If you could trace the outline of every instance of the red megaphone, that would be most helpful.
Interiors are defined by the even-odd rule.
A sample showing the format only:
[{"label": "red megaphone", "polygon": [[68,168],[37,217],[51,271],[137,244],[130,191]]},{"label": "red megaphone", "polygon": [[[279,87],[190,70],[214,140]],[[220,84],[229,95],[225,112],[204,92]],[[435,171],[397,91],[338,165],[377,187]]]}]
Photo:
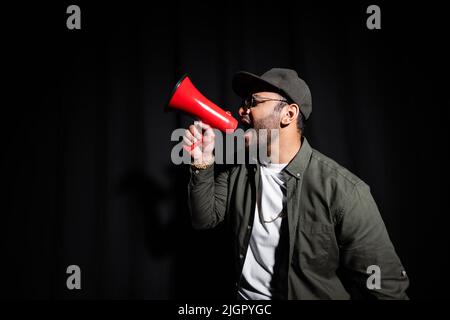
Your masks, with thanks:
[{"label": "red megaphone", "polygon": [[231,114],[225,111],[209,100],[198,91],[192,83],[188,76],[184,75],[174,87],[170,100],[167,106],[167,109],[173,109],[182,111],[190,115],[195,117],[214,128],[224,132],[233,131],[237,128],[238,122]]}]

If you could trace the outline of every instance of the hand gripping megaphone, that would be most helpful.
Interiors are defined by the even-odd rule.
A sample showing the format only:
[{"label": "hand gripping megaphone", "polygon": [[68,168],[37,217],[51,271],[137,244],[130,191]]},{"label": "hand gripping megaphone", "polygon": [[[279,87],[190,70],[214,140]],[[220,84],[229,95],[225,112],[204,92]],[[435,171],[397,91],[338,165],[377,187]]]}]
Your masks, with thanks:
[{"label": "hand gripping megaphone", "polygon": [[[187,75],[184,75],[175,86],[168,104],[166,110],[172,109],[181,111],[190,115],[198,119],[214,128],[224,132],[232,132],[237,128],[238,122],[230,113],[225,111],[212,102],[199,92],[193,84]],[[195,148],[198,142],[191,146],[191,150]]]}]

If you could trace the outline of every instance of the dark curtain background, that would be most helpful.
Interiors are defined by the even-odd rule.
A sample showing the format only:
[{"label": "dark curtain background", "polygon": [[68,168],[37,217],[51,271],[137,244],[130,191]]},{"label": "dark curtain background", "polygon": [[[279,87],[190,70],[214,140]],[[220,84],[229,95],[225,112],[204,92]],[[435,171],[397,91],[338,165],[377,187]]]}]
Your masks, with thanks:
[{"label": "dark curtain background", "polygon": [[[182,74],[187,73],[202,93],[221,106],[236,112],[239,101],[230,88],[233,72],[244,70],[260,74],[272,67],[294,68],[311,87],[313,98],[313,112],[305,132],[312,146],[344,165],[370,185],[392,240],[411,280],[409,296],[416,299],[449,297],[448,198],[449,77],[446,47],[449,37],[444,8],[437,3],[325,2],[198,2],[182,1],[98,3],[79,1],[55,4],[22,4],[4,7],[2,18],[5,89],[1,118],[3,200],[1,206],[1,290],[3,298],[80,298],[204,299],[232,297],[232,264],[228,250],[227,234],[225,228],[201,232],[192,230],[186,203],[187,167],[172,165],[170,153],[176,142],[170,141],[172,130],[188,125],[193,119],[176,113],[164,113],[163,109],[173,86]],[[70,291],[66,287],[66,267],[73,264],[80,265],[82,289]],[[382,30],[368,30],[366,9],[371,3],[381,6]],[[68,30],[66,9],[72,3],[81,7],[81,30]]]}]

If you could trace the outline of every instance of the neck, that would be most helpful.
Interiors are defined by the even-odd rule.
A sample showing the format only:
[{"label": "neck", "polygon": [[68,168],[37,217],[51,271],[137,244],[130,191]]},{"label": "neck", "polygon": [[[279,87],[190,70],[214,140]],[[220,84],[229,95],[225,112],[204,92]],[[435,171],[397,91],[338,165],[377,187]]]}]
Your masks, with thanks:
[{"label": "neck", "polygon": [[283,164],[289,163],[295,156],[298,152],[301,146],[301,135],[296,132],[295,133],[285,132],[284,133],[281,129],[280,133],[279,138],[274,141],[272,141],[271,146],[271,150],[270,159],[272,163],[276,163]]}]

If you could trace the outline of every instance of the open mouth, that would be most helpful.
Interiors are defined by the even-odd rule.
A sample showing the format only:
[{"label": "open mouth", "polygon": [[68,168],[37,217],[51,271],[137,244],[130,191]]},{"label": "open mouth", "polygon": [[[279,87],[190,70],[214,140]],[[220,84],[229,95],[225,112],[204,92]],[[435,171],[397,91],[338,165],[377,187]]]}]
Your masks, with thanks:
[{"label": "open mouth", "polygon": [[247,117],[241,117],[241,123],[242,125],[245,129],[246,130],[252,127],[251,120]]}]

